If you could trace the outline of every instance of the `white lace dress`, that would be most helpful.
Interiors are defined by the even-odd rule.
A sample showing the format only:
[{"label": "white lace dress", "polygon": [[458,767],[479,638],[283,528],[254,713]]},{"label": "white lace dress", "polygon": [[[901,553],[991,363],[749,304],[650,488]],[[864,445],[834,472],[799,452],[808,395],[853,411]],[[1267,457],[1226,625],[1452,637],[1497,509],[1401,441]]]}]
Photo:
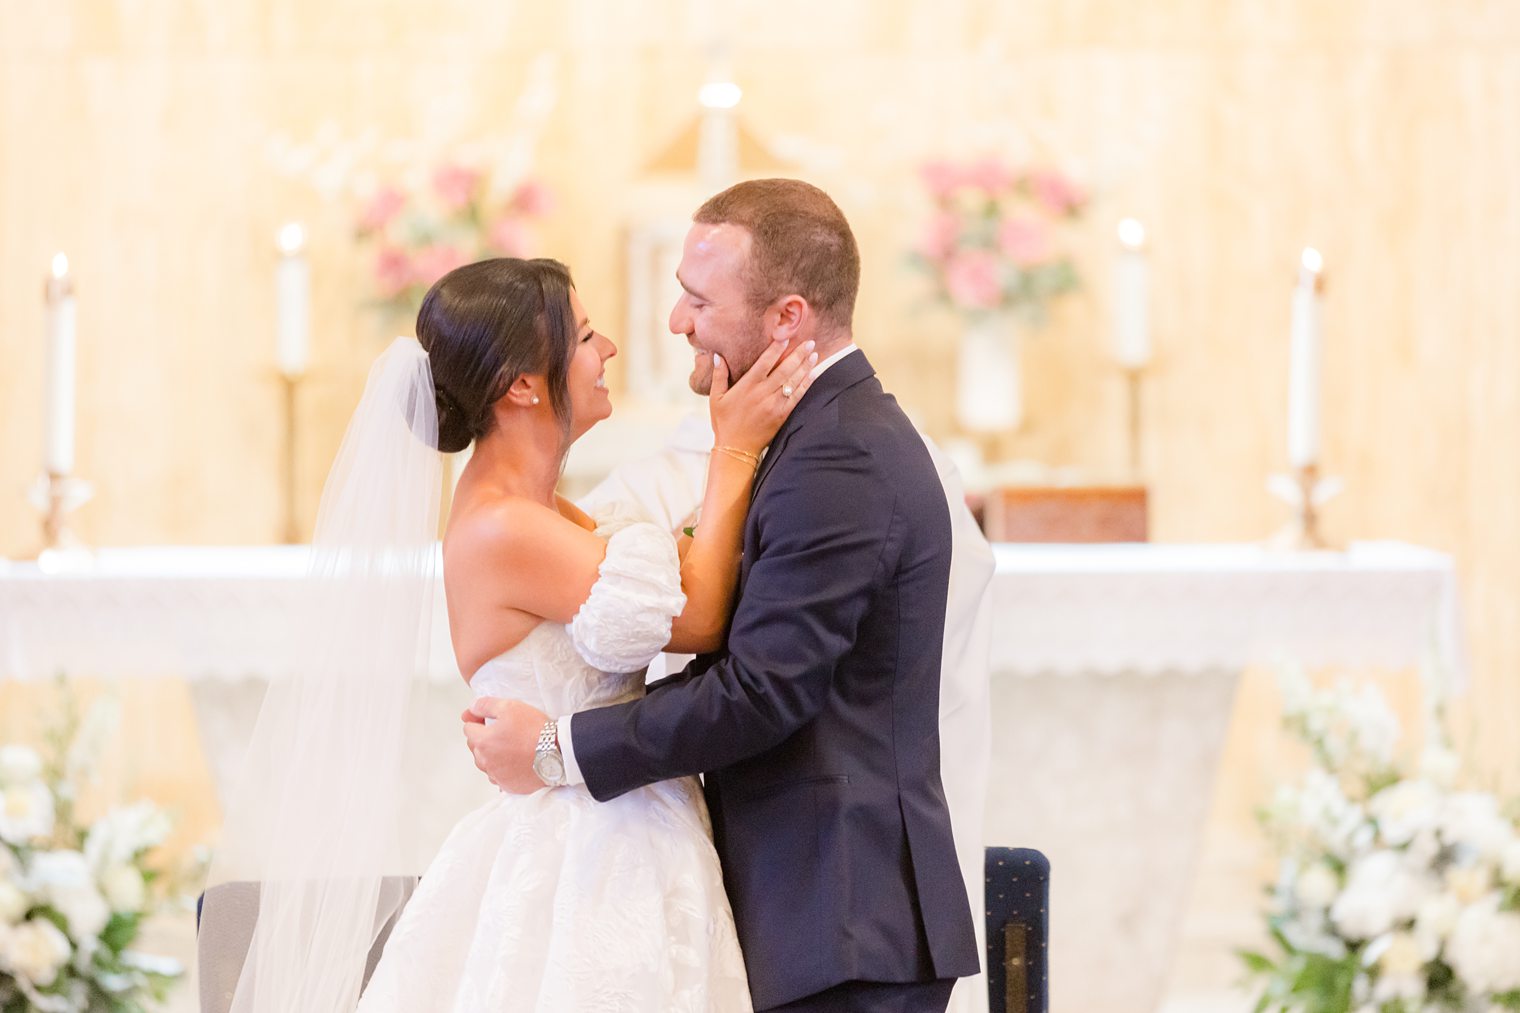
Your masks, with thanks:
[{"label": "white lace dress", "polygon": [[[626,1011],[630,1013],[748,1011],[751,1007],[744,967],[701,793],[693,778],[655,784],[602,804],[582,786],[546,788],[528,796],[503,795],[465,817],[451,832],[401,916],[358,1007],[360,1013]],[[517,698],[556,716],[632,698],[643,692],[643,669],[668,640],[672,618],[683,606],[675,546],[669,534],[649,523],[614,522],[597,529],[609,546],[592,594],[569,626],[544,621],[515,648],[482,666],[470,681],[474,695]]]}]

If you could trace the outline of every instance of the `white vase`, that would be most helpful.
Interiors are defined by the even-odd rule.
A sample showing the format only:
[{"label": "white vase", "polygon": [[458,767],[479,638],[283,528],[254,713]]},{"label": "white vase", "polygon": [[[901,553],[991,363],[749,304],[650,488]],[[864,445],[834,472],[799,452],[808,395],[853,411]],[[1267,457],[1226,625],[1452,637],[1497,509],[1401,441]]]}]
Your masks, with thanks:
[{"label": "white vase", "polygon": [[961,428],[971,432],[999,432],[1017,429],[1023,420],[1023,402],[1018,330],[1011,316],[990,314],[970,321],[960,340],[957,370],[956,417]]}]

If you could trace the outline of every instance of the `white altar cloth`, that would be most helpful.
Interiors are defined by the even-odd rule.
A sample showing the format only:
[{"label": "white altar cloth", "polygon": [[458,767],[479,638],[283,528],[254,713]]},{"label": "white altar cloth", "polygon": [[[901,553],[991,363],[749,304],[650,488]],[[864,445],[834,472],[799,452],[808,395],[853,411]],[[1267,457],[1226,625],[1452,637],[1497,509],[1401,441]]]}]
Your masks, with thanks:
[{"label": "white altar cloth", "polygon": [[[311,558],[309,546],[187,547],[101,548],[83,564],[48,573],[35,562],[0,561],[0,677],[47,678],[59,673],[111,678],[176,675],[191,680],[284,677],[303,661],[292,654],[291,631],[299,629],[310,586],[306,579]],[[460,681],[450,645],[441,582],[436,597],[429,675],[440,681]]]},{"label": "white altar cloth", "polygon": [[1404,667],[1436,662],[1459,687],[1467,672],[1458,627],[1456,571],[1450,555],[1397,542],[1361,542],[1342,552],[1280,552],[1244,544],[996,545],[994,671],[1027,675],[1045,672],[1201,672],[1291,661],[1308,666]]},{"label": "white altar cloth", "polygon": [[[1459,685],[1465,671],[1458,633],[1455,572],[1450,556],[1403,543],[1355,543],[1345,552],[1274,552],[1255,545],[996,545],[994,671],[1014,674],[1208,671],[1290,659],[1308,665],[1403,667],[1437,661]],[[289,655],[287,633],[300,620],[309,550],[301,546],[124,548],[99,550],[85,568],[49,574],[31,562],[0,561],[0,677],[45,678],[61,671],[107,677],[176,675],[192,679],[283,676],[301,661]],[[440,584],[429,673],[441,680],[459,679],[450,650]]]}]

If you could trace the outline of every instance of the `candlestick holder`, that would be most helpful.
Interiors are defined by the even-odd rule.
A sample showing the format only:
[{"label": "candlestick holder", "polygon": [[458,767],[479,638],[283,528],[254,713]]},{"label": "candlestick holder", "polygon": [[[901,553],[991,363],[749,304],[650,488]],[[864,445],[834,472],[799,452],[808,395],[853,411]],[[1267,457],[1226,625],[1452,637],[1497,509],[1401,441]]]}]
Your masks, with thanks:
[{"label": "candlestick holder", "polygon": [[1296,550],[1326,549],[1330,547],[1324,538],[1319,525],[1321,507],[1343,489],[1343,481],[1335,477],[1320,477],[1318,464],[1296,466],[1292,474],[1274,474],[1267,482],[1268,490],[1289,505],[1293,512],[1291,519],[1269,542],[1275,547]]},{"label": "candlestick holder", "polygon": [[1129,467],[1132,478],[1138,482],[1141,472],[1142,438],[1142,418],[1141,407],[1143,368],[1138,366],[1124,366],[1123,370],[1126,380],[1127,404],[1127,434]]},{"label": "candlestick holder", "polygon": [[281,371],[280,376],[283,399],[283,507],[282,538],[286,544],[297,544],[302,540],[297,514],[297,490],[298,472],[297,449],[297,428],[298,422],[297,399],[299,386],[303,378],[301,374]]},{"label": "candlestick holder", "polygon": [[89,551],[85,544],[74,532],[68,522],[69,515],[89,500],[93,494],[93,488],[89,483],[65,474],[47,472],[37,479],[30,492],[29,499],[42,515],[42,540],[37,559],[71,556],[88,557]]}]

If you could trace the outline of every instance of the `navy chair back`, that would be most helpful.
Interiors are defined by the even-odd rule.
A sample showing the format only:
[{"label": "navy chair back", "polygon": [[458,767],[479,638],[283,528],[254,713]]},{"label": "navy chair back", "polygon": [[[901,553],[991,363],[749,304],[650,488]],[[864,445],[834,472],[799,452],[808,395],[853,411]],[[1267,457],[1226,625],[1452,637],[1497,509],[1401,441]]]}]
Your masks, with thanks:
[{"label": "navy chair back", "polygon": [[1048,973],[1049,899],[1050,865],[1043,853],[1032,849],[988,847],[986,851],[987,970],[991,1013],[1047,1013],[1049,1000]]}]

